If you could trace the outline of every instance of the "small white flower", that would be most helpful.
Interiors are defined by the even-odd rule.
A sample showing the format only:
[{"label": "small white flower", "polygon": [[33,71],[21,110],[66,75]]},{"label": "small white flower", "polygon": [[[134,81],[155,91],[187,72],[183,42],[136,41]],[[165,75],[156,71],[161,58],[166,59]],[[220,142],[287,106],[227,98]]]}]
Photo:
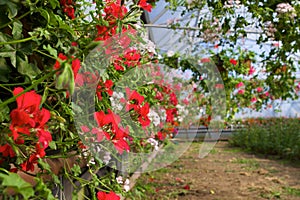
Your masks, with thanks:
[{"label": "small white flower", "polygon": [[187,0],[187,4],[190,5],[193,3],[193,0]]},{"label": "small white flower", "polygon": [[160,117],[159,116],[154,110],[150,109],[150,111],[147,116],[148,116],[152,123],[156,126],[158,126],[160,123]]},{"label": "small white flower", "polygon": [[119,184],[123,184],[123,177],[122,176],[118,176],[116,179],[117,183]]},{"label": "small white flower", "polygon": [[124,183],[125,185],[129,185],[130,184],[130,180],[128,179],[126,179]]},{"label": "small white flower", "polygon": [[170,57],[171,57],[175,54],[174,51],[169,50],[167,53],[167,56]]},{"label": "small white flower", "polygon": [[127,192],[130,190],[130,186],[128,185],[124,185],[124,189],[126,193]]},{"label": "small white flower", "polygon": [[103,158],[103,162],[106,164],[108,164],[111,159],[110,153],[109,152],[105,152],[105,156]]}]

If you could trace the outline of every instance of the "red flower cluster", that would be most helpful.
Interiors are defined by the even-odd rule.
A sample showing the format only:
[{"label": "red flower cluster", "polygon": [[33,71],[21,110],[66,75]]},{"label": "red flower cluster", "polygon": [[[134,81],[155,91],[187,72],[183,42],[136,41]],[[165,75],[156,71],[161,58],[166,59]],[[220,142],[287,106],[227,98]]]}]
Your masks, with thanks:
[{"label": "red flower cluster", "polygon": [[126,104],[126,111],[134,110],[137,114],[138,116],[138,120],[143,127],[149,126],[151,121],[150,120],[148,116],[150,106],[148,102],[144,102],[144,97],[137,92],[138,91],[132,90],[132,91],[128,88],[126,88],[127,101],[124,99],[121,100],[121,102],[125,102]]},{"label": "red flower cluster", "polygon": [[[45,156],[45,150],[49,145],[52,140],[51,134],[46,129],[46,124],[50,118],[50,112],[44,108],[40,109],[41,97],[35,91],[31,91],[16,97],[17,104],[17,108],[11,111],[10,115],[11,119],[11,123],[10,128],[13,139],[16,144],[24,144],[24,135],[37,137],[36,148],[34,153],[30,157],[27,161],[21,164],[22,169],[26,171],[33,171],[35,162],[36,164],[38,159]],[[4,156],[8,156],[13,157],[14,155],[13,151],[10,145],[6,144],[6,145],[0,147],[0,151]],[[23,88],[18,87],[14,89],[13,93],[15,96],[22,92],[23,92]]]},{"label": "red flower cluster", "polygon": [[60,0],[60,3],[63,9],[63,10],[67,15],[69,17],[72,19],[76,18],[75,17],[75,11],[73,5],[73,0]]},{"label": "red flower cluster", "polygon": [[100,190],[97,194],[97,199],[100,200],[120,200],[120,197],[117,195],[112,191],[111,191],[108,193],[101,191]]},{"label": "red flower cluster", "polygon": [[112,88],[114,84],[112,80],[107,80],[104,82],[101,80],[98,85],[96,90],[96,94],[97,94],[99,100],[102,100],[102,92],[105,92],[109,94],[109,96],[112,96],[113,95],[113,91]]},{"label": "red flower cluster", "polygon": [[238,62],[234,59],[230,59],[229,62],[234,65],[238,64],[236,63]]},{"label": "red flower cluster", "polygon": [[[106,6],[104,9],[104,20],[106,20],[109,24],[109,26],[103,26],[97,25],[96,27],[98,31],[98,36],[96,39],[97,41],[100,40],[102,41],[107,39],[111,37],[117,33],[117,21],[124,18],[124,17],[127,13],[128,12],[126,7],[123,5],[121,5],[121,1],[119,0],[113,1],[115,0],[107,0],[106,5]],[[124,30],[122,31],[128,30],[124,28]]]},{"label": "red flower cluster", "polygon": [[[121,118],[110,110],[108,110],[108,114],[105,114],[103,111],[95,112],[94,116],[96,121],[98,125],[101,129],[93,129],[92,132],[93,133],[97,135],[97,138],[99,142],[103,140],[104,135],[107,139],[112,141],[115,147],[118,151],[121,155],[122,154],[124,150],[129,151],[129,146],[126,140],[125,140],[127,136],[128,138],[129,133],[128,129],[125,129],[121,127],[119,127],[119,123],[121,122]],[[104,130],[109,130],[110,134]]]},{"label": "red flower cluster", "polygon": [[75,80],[76,85],[81,86],[85,85],[87,86],[96,87],[95,84],[97,84],[99,75],[98,72],[94,73],[89,72],[86,72],[82,73],[78,73]]},{"label": "red flower cluster", "polygon": [[124,55],[120,56],[116,58],[115,59],[113,64],[116,70],[120,71],[124,71],[125,69],[123,65],[127,66],[125,67],[130,67],[139,66],[140,64],[140,62],[141,54],[134,49],[130,49],[125,51]]},{"label": "red flower cluster", "polygon": [[140,0],[138,4],[138,6],[149,12],[151,12],[152,6],[151,4],[147,3],[147,1],[145,0]]}]

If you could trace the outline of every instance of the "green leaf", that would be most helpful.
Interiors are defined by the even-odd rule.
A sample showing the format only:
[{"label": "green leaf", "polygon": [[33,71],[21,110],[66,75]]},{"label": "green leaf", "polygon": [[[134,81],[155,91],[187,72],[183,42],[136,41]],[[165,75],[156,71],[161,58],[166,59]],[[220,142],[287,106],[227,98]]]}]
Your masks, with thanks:
[{"label": "green leaf", "polygon": [[57,0],[50,0],[49,3],[51,4],[52,8],[53,9],[54,9],[59,6],[59,1]]},{"label": "green leaf", "polygon": [[71,170],[74,174],[74,176],[79,176],[81,173],[81,169],[79,165],[75,164],[74,165]]},{"label": "green leaf", "polygon": [[[3,122],[5,120],[9,120],[10,117],[9,116],[10,111],[8,106],[7,105],[3,107],[2,105],[0,108],[0,122]],[[2,101],[0,98],[0,103],[1,105]]]},{"label": "green leaf", "polygon": [[55,200],[55,198],[52,194],[52,192],[43,181],[41,178],[35,178],[35,180],[37,183],[36,188],[35,186],[35,191],[37,192],[45,198],[43,199],[51,200]]},{"label": "green leaf", "polygon": [[49,43],[47,46],[43,45],[43,49],[47,50],[50,54],[51,55],[55,57],[56,58],[58,54],[56,49],[52,48]]},{"label": "green leaf", "polygon": [[8,77],[10,72],[11,72],[11,70],[7,64],[5,59],[4,58],[0,58],[0,82],[7,82],[9,81]]},{"label": "green leaf", "polygon": [[55,141],[51,141],[49,144],[49,147],[54,150],[58,149],[57,148]]},{"label": "green leaf", "polygon": [[9,57],[11,61],[11,63],[15,68],[17,64],[16,63],[16,50],[11,50],[5,51],[4,49],[4,52],[0,52],[0,57],[6,58],[4,57]]},{"label": "green leaf", "polygon": [[1,172],[0,175],[0,179],[2,179],[2,184],[0,185],[8,187],[13,188],[16,193],[21,194],[24,198],[25,199],[30,199],[28,198],[34,196],[34,191],[31,184],[23,180],[18,174],[9,172],[5,173]]},{"label": "green leaf", "polygon": [[13,21],[13,25],[12,34],[14,39],[21,39],[22,37],[22,30],[23,24],[18,20],[14,22]]},{"label": "green leaf", "polygon": [[30,78],[32,79],[37,76],[37,75],[41,73],[41,72],[37,66],[31,63],[29,63],[18,56],[17,57],[17,68],[18,72],[24,75],[26,75]]},{"label": "green leaf", "polygon": [[9,0],[1,0],[5,2],[3,3],[6,4],[8,8],[9,13],[8,16],[11,20],[13,18],[17,15],[18,9],[18,7],[16,3],[12,2]]}]

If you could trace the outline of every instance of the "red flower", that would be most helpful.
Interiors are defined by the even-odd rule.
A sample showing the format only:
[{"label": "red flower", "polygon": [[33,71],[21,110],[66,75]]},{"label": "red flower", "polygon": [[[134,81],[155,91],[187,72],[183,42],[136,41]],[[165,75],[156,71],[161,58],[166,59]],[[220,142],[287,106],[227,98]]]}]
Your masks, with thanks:
[{"label": "red flower", "polygon": [[259,87],[256,89],[258,93],[262,92],[263,90],[263,88],[261,87]]},{"label": "red flower", "polygon": [[110,135],[106,132],[98,128],[93,128],[91,132],[94,134],[96,134],[97,138],[97,142],[101,142],[102,141],[105,136],[108,141],[110,139]]},{"label": "red flower", "polygon": [[252,66],[251,66],[248,72],[248,74],[249,76],[253,74],[255,71],[254,67]]},{"label": "red flower", "polygon": [[[12,120],[10,128],[13,134],[14,140],[18,140],[17,139],[19,135],[18,132],[29,135],[30,134],[29,129],[32,128],[43,128],[45,124],[49,119],[50,117],[50,113],[48,110],[44,109],[40,110],[39,108],[41,101],[41,96],[35,93],[35,91],[30,91],[17,97],[16,102],[17,100],[17,108],[11,111],[10,115]],[[13,93],[16,95],[22,92],[24,90],[23,89],[19,87],[14,89]]]},{"label": "red flower", "polygon": [[102,127],[106,125],[111,125],[111,126],[113,130],[117,130],[118,128],[119,123],[121,122],[121,118],[110,110],[108,110],[108,114],[106,114],[102,111],[96,112],[94,115],[96,120],[99,127]]},{"label": "red flower", "polygon": [[[38,143],[36,143],[36,148],[34,153],[30,155],[29,159],[21,164],[22,169],[26,171],[34,171],[34,166],[37,162],[38,158],[41,158],[45,156],[45,150],[49,145],[52,139],[50,132],[46,131],[45,127],[50,118],[50,112],[44,108],[40,109],[39,107],[41,102],[41,96],[35,93],[35,91],[31,91],[25,93],[21,95],[16,98],[17,104],[17,108],[13,110],[10,114],[12,121],[10,126],[10,130],[12,131],[13,140],[14,140],[16,144],[23,144],[25,139],[19,134],[24,134],[38,137]],[[17,95],[24,91],[19,87],[14,89],[13,94]],[[0,147],[0,151],[3,155],[8,153],[7,145],[6,147]],[[10,151],[9,153],[10,157],[12,155]]]},{"label": "red flower", "polygon": [[150,120],[148,117],[149,111],[149,103],[145,103],[145,105],[140,108],[138,112],[139,114],[138,121],[139,119],[140,124],[144,127],[149,126],[151,121]]},{"label": "red flower", "polygon": [[74,79],[76,79],[77,74],[81,66],[80,64],[81,64],[79,59],[75,58],[77,59],[72,60],[72,70],[74,75]]},{"label": "red flower", "polygon": [[116,140],[112,140],[113,143],[115,147],[118,151],[121,155],[122,154],[124,150],[128,152],[129,152],[130,148],[127,142],[127,141],[124,140],[124,138],[123,138]]},{"label": "red flower", "polygon": [[114,84],[112,80],[107,80],[103,83],[104,82],[100,81],[97,87],[96,93],[100,101],[101,99],[102,101],[102,97],[101,93],[104,92],[108,93],[109,96],[112,96],[113,95],[113,91],[112,88]]},{"label": "red flower", "polygon": [[63,10],[67,15],[69,17],[72,19],[76,18],[75,17],[75,11],[73,7],[73,1],[71,0],[60,0],[60,3],[63,9]]},{"label": "red flower", "polygon": [[236,63],[238,62],[234,59],[230,59],[229,62],[234,65],[238,64]]},{"label": "red flower", "polygon": [[245,90],[241,89],[242,90],[238,90],[238,94],[242,94],[241,95],[245,93]]},{"label": "red flower", "polygon": [[210,58],[202,58],[200,61],[203,63],[207,63],[210,62]]},{"label": "red flower", "polygon": [[126,90],[126,94],[129,102],[132,102],[126,106],[126,110],[128,111],[132,109],[136,110],[136,112],[139,108],[141,104],[144,100],[144,97],[137,92],[138,91],[132,90],[132,91],[128,88],[124,89]]},{"label": "red flower", "polygon": [[138,4],[140,7],[149,12],[151,12],[152,6],[151,4],[147,3],[147,1],[145,0],[140,0]]},{"label": "red flower", "polygon": [[59,53],[58,57],[58,61],[57,59],[56,62],[54,65],[54,69],[56,70],[60,68],[61,61],[62,62],[66,60],[67,60],[67,55],[66,57],[63,53]]},{"label": "red flower", "polygon": [[170,100],[171,102],[175,107],[178,103],[178,101],[175,93],[174,92],[170,94]]},{"label": "red flower", "polygon": [[0,146],[0,154],[1,152],[4,157],[8,157],[8,156],[12,158],[15,157],[15,153],[12,148],[9,144],[5,144],[2,146]]},{"label": "red flower", "polygon": [[166,109],[166,116],[167,114],[166,118],[166,122],[172,122],[170,123],[174,122],[174,115],[178,113],[177,112],[176,108],[172,108],[174,109]]},{"label": "red flower", "polygon": [[243,82],[239,82],[236,86],[236,88],[239,88],[244,86],[244,83]]},{"label": "red flower", "polygon": [[130,67],[132,67],[136,65],[140,65],[139,61],[141,57],[142,56],[138,53],[137,52],[134,48],[133,50],[130,50],[126,51],[124,56],[125,60],[124,64],[125,64]]},{"label": "red flower", "polygon": [[101,191],[100,190],[97,194],[97,199],[100,200],[120,200],[120,197],[117,195],[112,191],[111,191],[108,193]]},{"label": "red flower", "polygon": [[157,134],[157,138],[161,141],[162,141],[166,138],[166,134],[162,132],[158,132]]}]

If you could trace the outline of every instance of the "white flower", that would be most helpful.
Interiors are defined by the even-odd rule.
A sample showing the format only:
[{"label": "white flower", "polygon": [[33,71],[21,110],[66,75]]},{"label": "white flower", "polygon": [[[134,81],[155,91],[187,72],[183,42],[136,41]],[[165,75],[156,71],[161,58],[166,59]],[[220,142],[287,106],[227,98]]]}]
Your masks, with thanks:
[{"label": "white flower", "polygon": [[126,193],[127,192],[130,190],[130,186],[128,185],[124,185],[124,189]]},{"label": "white flower", "polygon": [[153,138],[148,138],[147,141],[149,143],[153,146],[154,146],[154,149],[157,150],[158,150],[158,141]]},{"label": "white flower", "polygon": [[130,189],[130,185],[128,184],[130,184],[130,180],[128,179],[126,179],[124,183],[124,189],[127,193]]},{"label": "white flower", "polygon": [[292,18],[297,16],[295,12],[295,9],[288,3],[280,3],[277,5],[276,12],[279,14],[289,13],[292,15],[290,15]]},{"label": "white flower", "polygon": [[168,50],[167,55],[169,57],[171,57],[175,54],[174,51]]},{"label": "white flower", "polygon": [[154,111],[151,109],[150,110],[150,111],[147,116],[148,116],[152,123],[156,126],[158,126],[160,123],[160,118],[158,114]]},{"label": "white flower", "polygon": [[88,166],[97,164],[96,163],[94,159],[95,158],[92,158],[88,161],[90,162],[86,165]]},{"label": "white flower", "polygon": [[119,184],[123,184],[123,177],[122,176],[118,176],[116,179],[117,183]]},{"label": "white flower", "polygon": [[110,153],[109,152],[105,152],[105,156],[103,158],[103,162],[106,164],[108,164],[111,159]]},{"label": "white flower", "polygon": [[187,0],[187,4],[190,5],[193,3],[193,0]]}]

